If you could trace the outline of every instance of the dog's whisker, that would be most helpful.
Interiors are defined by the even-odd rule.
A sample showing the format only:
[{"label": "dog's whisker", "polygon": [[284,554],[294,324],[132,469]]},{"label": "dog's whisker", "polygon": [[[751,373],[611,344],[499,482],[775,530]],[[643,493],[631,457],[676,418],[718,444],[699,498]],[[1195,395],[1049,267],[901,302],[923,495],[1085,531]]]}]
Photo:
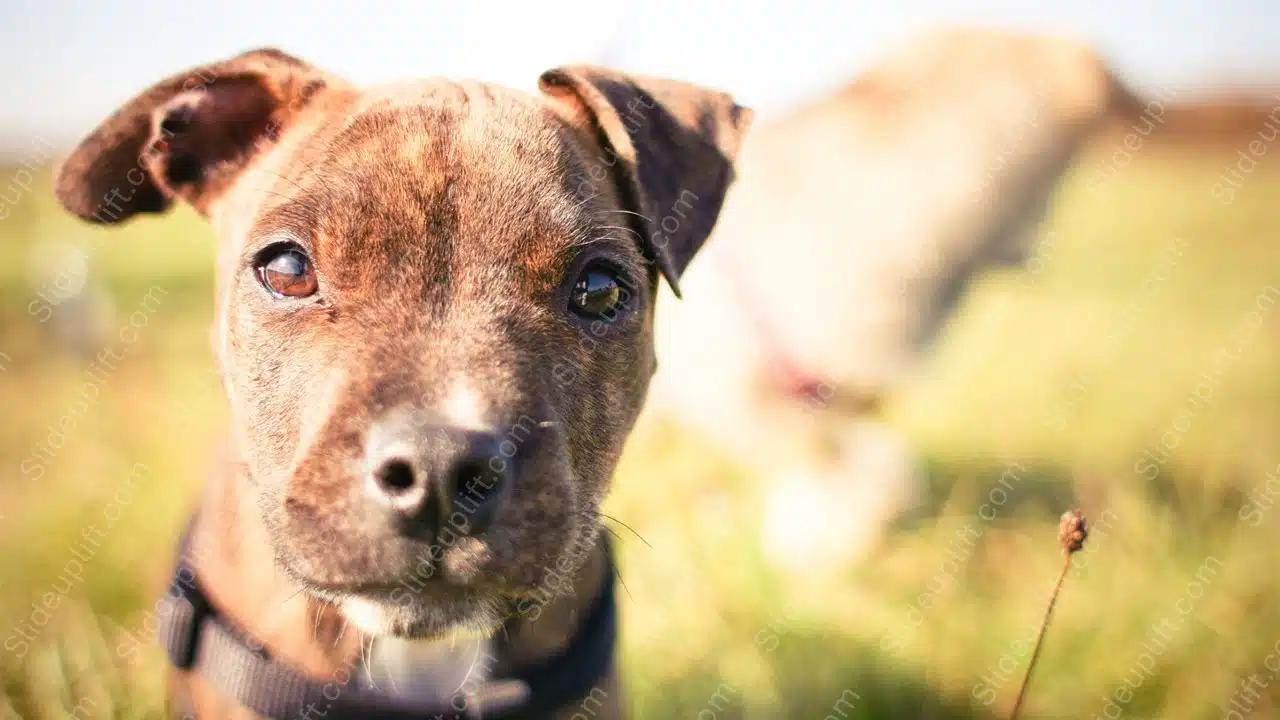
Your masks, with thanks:
[{"label": "dog's whisker", "polygon": [[286,604],[304,592],[304,588],[300,588],[290,595],[283,601],[282,601],[280,606],[281,608]]},{"label": "dog's whisker", "polygon": [[[612,569],[613,576],[622,587],[627,596],[630,600],[634,601],[634,596],[630,593],[629,589],[622,576],[620,568],[615,563]],[[617,533],[606,527],[605,529],[615,537],[618,537]]]},{"label": "dog's whisker", "polygon": [[274,176],[284,181],[289,183],[295,187],[300,191],[305,192],[305,189],[298,183],[292,179],[280,174],[280,173],[264,168],[263,167],[260,171]]},{"label": "dog's whisker", "polygon": [[337,648],[343,637],[349,623],[345,615],[340,615],[342,619],[342,624],[333,643],[333,648]]},{"label": "dog's whisker", "polygon": [[264,625],[273,628],[278,626],[285,612],[285,608],[289,601],[293,599],[303,592],[303,589],[299,589],[291,594],[286,598],[273,610],[269,611],[264,619]]},{"label": "dog's whisker", "polygon": [[[384,667],[389,684],[395,694],[399,694],[399,689],[395,679],[395,674],[394,669],[392,666],[390,657],[384,654]],[[372,651],[372,642],[371,644],[371,653]]]},{"label": "dog's whisker", "polygon": [[626,523],[614,517],[602,512],[595,513],[600,517],[605,518],[622,526],[633,534],[652,550],[653,546],[648,541],[639,534],[636,530]]},{"label": "dog's whisker", "polygon": [[264,188],[251,188],[255,192],[259,192],[265,195],[269,195],[281,198],[288,201],[294,200],[293,197],[271,190]]},{"label": "dog's whisker", "polygon": [[293,210],[311,213],[319,213],[318,206],[309,201],[301,200],[296,195],[287,195],[265,188],[252,188],[253,191],[280,198],[294,205]]},{"label": "dog's whisker", "polygon": [[605,214],[610,213],[629,214],[640,218],[648,222],[653,222],[649,217],[634,211],[619,209],[610,209],[600,211]]},{"label": "dog's whisker", "polygon": [[310,201],[299,200],[296,196],[283,194],[266,188],[253,188],[252,190],[263,194],[280,198],[289,204],[282,204],[282,207],[287,207],[291,209],[290,215],[295,214],[318,214],[320,211],[319,207]]},{"label": "dog's whisker", "polygon": [[615,565],[613,568],[613,574],[623,588],[629,599],[634,601],[634,598],[631,594],[622,576],[620,569]]},{"label": "dog's whisker", "polygon": [[601,236],[597,237],[577,240],[569,244],[569,247],[574,248],[583,248],[602,243],[608,242],[611,239],[607,236]]},{"label": "dog's whisker", "polygon": [[[572,248],[578,248],[585,247],[613,240],[611,236],[607,234],[597,236],[581,238],[573,241],[568,245]],[[644,237],[633,229],[614,225],[602,225],[596,229],[601,231],[614,230],[630,233],[643,242]]]},{"label": "dog's whisker", "polygon": [[621,536],[614,530],[606,525],[601,524],[600,527],[607,532],[620,543],[622,542]]},{"label": "dog's whisker", "polygon": [[633,229],[620,226],[610,225],[605,225],[600,227],[603,229],[609,229],[618,230],[630,233],[638,238],[643,242],[644,240],[643,236],[641,235]]},{"label": "dog's whisker", "polygon": [[477,644],[476,654],[469,665],[466,672],[456,688],[452,692],[455,694],[462,690],[467,684],[471,677],[474,673],[479,660],[484,650],[482,644]]},{"label": "dog's whisker", "polygon": [[593,194],[586,196],[573,207],[574,210],[580,209],[583,206],[588,202],[600,196],[600,193],[593,193]]},{"label": "dog's whisker", "polygon": [[367,651],[364,639],[365,633],[362,632],[359,637],[360,657],[361,663],[365,670],[367,680],[370,688],[375,690],[379,690],[378,686],[373,677],[371,664],[372,658],[372,646],[374,639],[373,633],[368,633],[368,640]]},{"label": "dog's whisker", "polygon": [[[309,175],[313,177],[329,192],[333,192],[335,188],[334,184],[330,182],[330,177],[323,173],[316,171],[315,167],[321,163],[318,161],[308,166],[303,166]],[[322,141],[321,148],[323,151],[325,160],[331,159],[334,155],[339,153],[333,140]]]}]

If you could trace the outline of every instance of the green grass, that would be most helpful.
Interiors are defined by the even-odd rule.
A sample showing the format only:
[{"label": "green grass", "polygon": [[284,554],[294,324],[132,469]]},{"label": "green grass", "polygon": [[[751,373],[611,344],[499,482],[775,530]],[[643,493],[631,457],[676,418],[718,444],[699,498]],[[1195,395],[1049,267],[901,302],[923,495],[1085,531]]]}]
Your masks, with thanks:
[{"label": "green grass", "polygon": [[[1103,192],[1089,192],[1082,167],[1062,191],[1036,271],[992,273],[974,289],[921,379],[891,407],[890,416],[912,439],[926,461],[935,500],[901,525],[865,563],[836,578],[789,580],[768,569],[755,541],[762,511],[762,482],[671,427],[645,427],[633,438],[607,508],[647,540],[647,545],[618,527],[626,592],[622,665],[635,717],[826,717],[844,692],[848,717],[982,718],[1006,716],[1029,653],[1030,637],[1061,562],[1056,540],[1056,516],[1075,503],[1102,523],[1066,584],[1022,715],[1027,718],[1092,717],[1120,690],[1124,717],[1222,718],[1243,678],[1254,672],[1270,686],[1235,698],[1264,718],[1280,707],[1280,682],[1264,665],[1280,637],[1280,507],[1265,513],[1251,496],[1280,461],[1280,313],[1268,315],[1243,347],[1232,334],[1265,286],[1280,286],[1280,166],[1259,166],[1229,208],[1210,198],[1209,187],[1235,150],[1182,155],[1150,146]],[[224,430],[225,411],[208,348],[213,247],[208,231],[188,212],[115,231],[86,228],[57,213],[45,187],[23,199],[0,228],[0,402],[0,556],[4,557],[0,633],[5,639],[57,583],[86,524],[102,524],[113,506],[120,517],[21,660],[8,646],[0,650],[0,717],[61,718],[81,701],[94,717],[160,717],[164,664],[155,650],[127,663],[117,650],[163,586],[173,543]],[[37,241],[91,246],[91,276],[117,309],[100,340],[80,355],[27,312],[35,293],[26,280]],[[75,402],[97,349],[111,342],[153,286],[164,290],[141,332],[38,480],[19,465]],[[1154,480],[1134,471],[1141,452],[1161,441],[1224,346],[1240,356],[1220,369],[1210,402],[1176,432],[1177,446]],[[976,514],[1011,460],[1031,469],[991,522]],[[1149,295],[1141,287],[1175,239],[1182,251]],[[136,462],[146,464],[127,505],[113,499]],[[964,537],[963,562],[948,561]],[[1141,683],[1126,697],[1125,675]]]}]

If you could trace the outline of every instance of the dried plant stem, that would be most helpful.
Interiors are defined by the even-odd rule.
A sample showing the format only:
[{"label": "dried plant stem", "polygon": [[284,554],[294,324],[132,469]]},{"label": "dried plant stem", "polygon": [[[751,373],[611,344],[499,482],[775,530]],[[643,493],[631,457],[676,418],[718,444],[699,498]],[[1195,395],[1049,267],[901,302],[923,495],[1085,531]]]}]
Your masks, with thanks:
[{"label": "dried plant stem", "polygon": [[1064,513],[1060,520],[1059,531],[1059,542],[1064,558],[1064,564],[1050,597],[1038,632],[1036,642],[1017,696],[1010,714],[1010,720],[1016,720],[1027,688],[1039,655],[1057,598],[1070,568],[1071,556],[1082,548],[1088,534],[1087,522],[1080,510],[1076,509]]},{"label": "dried plant stem", "polygon": [[1010,715],[1010,720],[1016,720],[1030,679],[1039,655],[1056,600],[1070,567],[1071,553],[1064,553],[1064,564],[1048,603],[1038,633],[1036,642],[1017,696]]}]

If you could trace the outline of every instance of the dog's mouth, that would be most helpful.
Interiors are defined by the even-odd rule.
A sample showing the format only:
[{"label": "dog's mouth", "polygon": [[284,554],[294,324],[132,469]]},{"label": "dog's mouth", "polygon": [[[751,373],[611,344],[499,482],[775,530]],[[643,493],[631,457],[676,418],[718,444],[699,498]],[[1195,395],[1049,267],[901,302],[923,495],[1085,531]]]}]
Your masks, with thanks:
[{"label": "dog's mouth", "polygon": [[308,588],[310,594],[336,607],[353,626],[368,634],[387,635],[409,638],[436,638],[458,634],[488,636],[496,630],[510,613],[511,604],[502,593],[492,587],[478,587],[436,583],[416,585],[407,580],[400,583]]}]

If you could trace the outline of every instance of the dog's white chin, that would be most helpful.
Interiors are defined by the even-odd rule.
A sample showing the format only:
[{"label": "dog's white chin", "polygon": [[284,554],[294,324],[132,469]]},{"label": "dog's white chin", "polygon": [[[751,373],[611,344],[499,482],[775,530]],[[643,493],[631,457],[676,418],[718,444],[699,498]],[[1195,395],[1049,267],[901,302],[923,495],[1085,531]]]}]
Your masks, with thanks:
[{"label": "dog's white chin", "polygon": [[341,610],[344,616],[357,628],[365,633],[373,635],[381,635],[389,633],[392,625],[390,615],[384,605],[359,597],[350,597],[343,600],[341,604]]},{"label": "dog's white chin", "polygon": [[355,595],[350,595],[339,600],[337,604],[344,617],[355,627],[366,634],[376,636],[395,636],[410,639],[438,639],[472,637],[488,637],[502,624],[503,616],[498,610],[500,604],[496,599],[474,598],[462,601],[454,601],[433,611],[421,606],[410,609],[398,607],[383,600]]}]

